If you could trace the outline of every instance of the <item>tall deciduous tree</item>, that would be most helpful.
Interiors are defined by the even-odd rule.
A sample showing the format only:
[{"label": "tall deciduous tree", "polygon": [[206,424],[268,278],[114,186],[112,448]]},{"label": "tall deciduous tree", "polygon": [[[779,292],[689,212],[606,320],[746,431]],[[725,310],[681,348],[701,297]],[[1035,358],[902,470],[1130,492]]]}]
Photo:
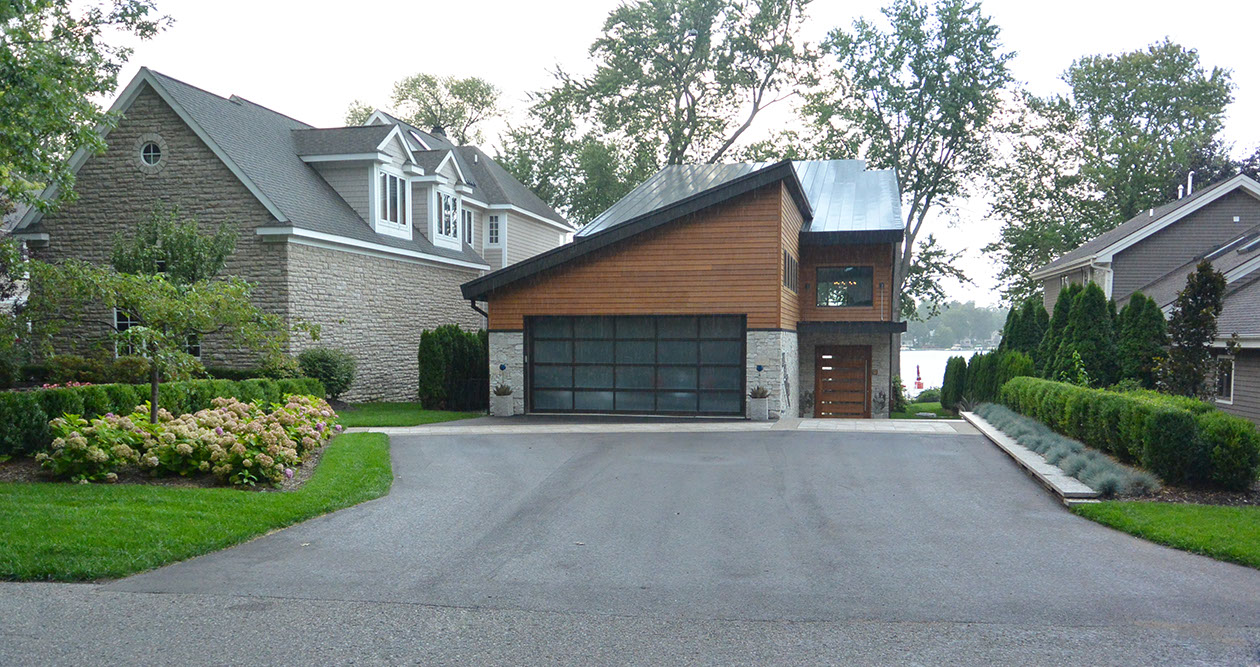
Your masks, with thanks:
[{"label": "tall deciduous tree", "polygon": [[592,74],[583,77],[558,69],[555,86],[535,94],[529,122],[505,135],[502,161],[514,175],[550,203],[581,223],[593,217],[589,212],[602,209],[587,198],[607,197],[600,182],[623,194],[662,165],[692,162],[717,162],[725,158],[768,107],[794,94],[808,75],[815,56],[798,35],[808,0],[631,0],[612,10],[590,50],[594,66]]},{"label": "tall deciduous tree", "polygon": [[[146,40],[168,25],[171,19],[157,14],[152,0],[104,0],[80,3],[70,0],[29,0],[0,3],[0,214],[8,212],[13,204],[30,204],[44,211],[73,196],[74,175],[68,164],[70,156],[80,150],[98,154],[106,147],[98,128],[114,121],[92,98],[113,92],[119,71],[132,52],[112,41],[128,33]],[[41,200],[39,193],[47,186],[55,186],[55,196]]]},{"label": "tall deciduous tree", "polygon": [[1209,261],[1203,260],[1188,278],[1186,287],[1178,294],[1168,326],[1171,345],[1166,359],[1160,367],[1159,382],[1162,388],[1173,394],[1206,398],[1211,395],[1207,382],[1211,369],[1211,347],[1217,336],[1217,318],[1222,310],[1226,284],[1223,274],[1215,270]]},{"label": "tall deciduous tree", "polygon": [[1218,137],[1232,89],[1228,70],[1203,68],[1197,52],[1166,40],[1141,50],[1114,55],[1095,55],[1076,60],[1063,75],[1071,91],[1061,96],[1019,98],[1004,117],[1001,148],[1004,159],[991,161],[987,173],[992,204],[990,216],[1003,222],[1000,240],[984,248],[1002,261],[1000,275],[1005,296],[1018,299],[1038,288],[1028,273],[1143,211],[1174,199],[1190,171],[1196,171],[1196,182],[1203,185],[1237,172],[1241,165],[1228,160],[1228,147]]},{"label": "tall deciduous tree", "polygon": [[1148,298],[1139,292],[1131,296],[1117,318],[1117,347],[1122,378],[1135,380],[1145,388],[1152,389],[1156,387],[1158,362],[1166,355],[1165,347],[1168,343],[1167,324],[1161,310],[1154,300]]},{"label": "tall deciduous tree", "polygon": [[[462,145],[480,143],[484,139],[480,127],[482,123],[501,114],[498,103],[501,92],[496,86],[479,77],[462,78],[419,73],[397,81],[392,92],[391,101],[395,115],[410,124],[425,130],[439,128],[456,143]],[[347,125],[360,125],[369,118],[374,108],[356,99],[347,109],[346,120]]]},{"label": "tall deciduous tree", "polygon": [[811,95],[804,109],[816,139],[815,152],[830,157],[863,157],[871,167],[897,169],[904,207],[906,237],[894,270],[893,285],[901,299],[903,314],[911,316],[915,299],[939,300],[941,278],[963,278],[949,255],[934,245],[932,236],[920,239],[929,216],[965,193],[968,180],[991,160],[991,126],[1003,92],[1012,81],[1007,64],[1013,54],[1002,50],[999,27],[983,13],[978,2],[946,0],[933,4],[916,0],[896,0],[883,11],[890,25],[889,31],[863,19],[855,22],[851,31],[833,29],[824,45],[835,64],[824,77],[821,90]]}]

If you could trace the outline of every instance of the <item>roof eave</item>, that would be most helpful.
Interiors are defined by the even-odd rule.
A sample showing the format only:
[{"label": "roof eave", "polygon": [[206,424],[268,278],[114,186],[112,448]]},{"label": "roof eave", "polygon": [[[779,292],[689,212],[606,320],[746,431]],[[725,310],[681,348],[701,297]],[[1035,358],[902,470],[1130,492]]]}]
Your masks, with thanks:
[{"label": "roof eave", "polygon": [[784,181],[806,220],[812,218],[813,214],[791,162],[783,161],[737,178],[588,236],[579,237],[572,243],[566,244],[463,284],[460,290],[466,300],[484,300],[493,291],[565,263],[671,221],[724,202],[772,183]]}]

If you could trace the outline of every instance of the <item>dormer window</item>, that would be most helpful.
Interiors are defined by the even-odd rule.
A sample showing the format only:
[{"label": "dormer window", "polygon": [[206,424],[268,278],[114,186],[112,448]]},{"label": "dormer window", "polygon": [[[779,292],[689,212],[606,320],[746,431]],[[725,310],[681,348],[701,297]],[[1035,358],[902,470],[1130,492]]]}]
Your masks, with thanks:
[{"label": "dormer window", "polygon": [[458,242],[460,237],[460,206],[458,197],[451,193],[439,191],[437,193],[437,235],[451,241]]},{"label": "dormer window", "polygon": [[409,181],[400,174],[377,167],[374,185],[373,210],[374,227],[378,233],[410,239]]}]

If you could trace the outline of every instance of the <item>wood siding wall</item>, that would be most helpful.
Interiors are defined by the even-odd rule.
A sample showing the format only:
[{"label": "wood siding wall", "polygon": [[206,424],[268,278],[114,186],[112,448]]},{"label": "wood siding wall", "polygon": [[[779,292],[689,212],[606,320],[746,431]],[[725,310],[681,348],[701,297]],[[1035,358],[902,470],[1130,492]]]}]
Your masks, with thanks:
[{"label": "wood siding wall", "polygon": [[1255,421],[1260,422],[1260,351],[1252,350],[1242,350],[1235,356],[1233,398],[1232,404],[1217,403],[1218,407],[1223,411]]},{"label": "wood siding wall", "polygon": [[[894,247],[891,243],[870,245],[828,246],[804,246],[802,250],[800,275],[801,291],[799,302],[800,321],[818,322],[829,321],[891,321],[893,316],[892,262]],[[873,266],[873,305],[869,307],[817,307],[817,268],[830,266]]]},{"label": "wood siding wall", "polygon": [[[1119,300],[1185,263],[1191,259],[1235,238],[1260,222],[1260,202],[1246,192],[1235,191],[1161,230],[1116,255],[1113,260],[1113,297]],[[1240,222],[1232,221],[1236,215]]]},{"label": "wood siding wall", "polygon": [[[749,329],[772,329],[781,327],[781,239],[782,189],[776,183],[629,239],[494,293],[488,304],[490,330],[520,330],[527,315],[710,314],[747,314]],[[506,237],[510,248],[514,236]]]},{"label": "wood siding wall", "polygon": [[500,212],[501,229],[506,229],[505,243],[506,263],[513,264],[556,247],[563,244],[563,233],[555,228],[514,213]]},{"label": "wood siding wall", "polygon": [[[794,330],[800,318],[801,293],[807,280],[800,264],[801,257],[800,244],[800,232],[803,225],[803,219],[798,206],[788,193],[785,187],[781,186],[780,192],[782,216],[782,235],[779,255],[780,259],[780,328]],[[785,250],[798,261],[798,278],[797,291],[793,291],[783,286],[784,280],[783,251]]]}]

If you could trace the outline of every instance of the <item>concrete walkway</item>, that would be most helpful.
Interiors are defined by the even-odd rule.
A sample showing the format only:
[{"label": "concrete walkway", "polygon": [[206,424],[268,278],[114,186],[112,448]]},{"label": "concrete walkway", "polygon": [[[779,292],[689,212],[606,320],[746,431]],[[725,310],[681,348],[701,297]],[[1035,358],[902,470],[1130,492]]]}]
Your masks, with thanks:
[{"label": "concrete walkway", "polygon": [[815,431],[855,433],[926,434],[954,435],[978,433],[963,420],[892,420],[785,418],[767,422],[743,420],[692,418],[687,419],[586,416],[531,416],[506,418],[486,417],[427,425],[404,427],[378,427],[350,428],[350,432],[376,432],[396,436],[437,435],[459,436],[464,435],[510,435],[624,433],[669,433]]}]

